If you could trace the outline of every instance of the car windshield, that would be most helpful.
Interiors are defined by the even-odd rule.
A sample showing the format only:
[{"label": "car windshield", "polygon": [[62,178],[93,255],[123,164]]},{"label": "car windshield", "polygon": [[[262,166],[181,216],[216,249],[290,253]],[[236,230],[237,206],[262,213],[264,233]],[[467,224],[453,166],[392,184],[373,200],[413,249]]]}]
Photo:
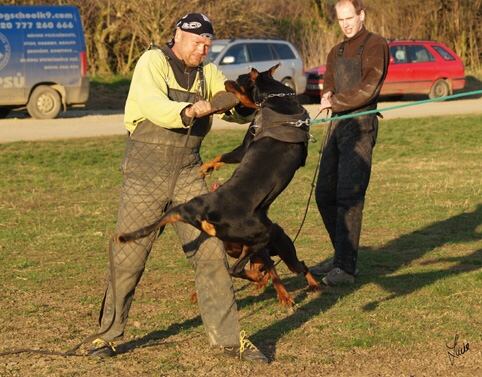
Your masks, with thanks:
[{"label": "car windshield", "polygon": [[216,43],[217,44],[212,44],[212,45],[205,59],[206,62],[213,62],[219,54],[226,46],[226,44],[222,44]]}]

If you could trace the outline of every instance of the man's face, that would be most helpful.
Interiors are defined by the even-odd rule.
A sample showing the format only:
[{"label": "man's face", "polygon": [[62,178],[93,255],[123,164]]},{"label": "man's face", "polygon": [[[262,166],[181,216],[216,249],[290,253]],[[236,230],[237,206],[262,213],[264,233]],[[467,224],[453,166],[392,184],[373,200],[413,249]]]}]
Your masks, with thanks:
[{"label": "man's face", "polygon": [[346,2],[337,5],[336,9],[337,17],[339,24],[344,33],[347,38],[351,38],[355,36],[357,32],[361,30],[365,16],[363,9],[359,15],[356,14],[354,6],[350,3]]},{"label": "man's face", "polygon": [[203,62],[212,44],[211,38],[204,37],[196,34],[183,31],[177,28],[175,36],[175,43],[172,50],[179,59],[183,60],[186,65],[190,67],[196,67]]}]

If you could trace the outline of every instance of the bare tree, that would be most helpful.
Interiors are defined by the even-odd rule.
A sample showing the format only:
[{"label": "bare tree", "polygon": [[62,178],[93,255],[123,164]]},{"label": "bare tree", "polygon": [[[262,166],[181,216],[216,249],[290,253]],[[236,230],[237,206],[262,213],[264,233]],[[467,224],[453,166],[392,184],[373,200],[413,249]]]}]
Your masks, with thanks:
[{"label": "bare tree", "polygon": [[[329,49],[343,37],[337,23],[333,0],[192,0],[188,2],[165,0],[4,0],[2,4],[17,5],[74,5],[79,7],[84,27],[89,66],[91,74],[108,75],[119,73],[125,75],[131,73],[139,57],[151,43],[163,45],[171,38],[176,20],[189,12],[201,12],[210,17],[214,25],[216,38],[229,38],[245,36],[264,36],[279,37],[291,41],[297,48],[303,58],[306,68],[324,64]],[[435,39],[448,45],[461,56],[465,64],[475,68],[480,66],[482,39],[482,0],[408,0],[400,1],[378,0],[365,0],[367,17],[366,24],[369,29],[388,38],[404,38]]]}]

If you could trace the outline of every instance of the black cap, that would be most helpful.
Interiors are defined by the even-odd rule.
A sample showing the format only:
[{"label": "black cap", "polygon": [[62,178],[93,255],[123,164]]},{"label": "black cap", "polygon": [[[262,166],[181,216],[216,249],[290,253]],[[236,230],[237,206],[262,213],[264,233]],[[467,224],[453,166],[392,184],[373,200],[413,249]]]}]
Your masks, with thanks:
[{"label": "black cap", "polygon": [[[214,39],[214,32],[212,24],[208,17],[200,13],[189,13],[181,18],[176,24],[176,29],[179,28],[184,31],[196,34],[210,39]],[[168,44],[171,48],[174,44],[174,35]]]}]

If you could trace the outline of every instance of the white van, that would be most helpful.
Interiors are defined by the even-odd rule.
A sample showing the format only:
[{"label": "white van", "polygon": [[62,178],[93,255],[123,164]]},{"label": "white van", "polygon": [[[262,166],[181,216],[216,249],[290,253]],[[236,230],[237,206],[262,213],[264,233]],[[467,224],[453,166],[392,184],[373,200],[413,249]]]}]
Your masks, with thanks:
[{"label": "white van", "polygon": [[224,39],[214,40],[205,61],[212,62],[217,65],[224,74],[230,80],[236,80],[239,75],[247,73],[253,68],[259,71],[265,71],[277,64],[280,63],[274,74],[274,78],[295,90],[296,94],[304,94],[306,87],[306,79],[303,62],[296,48],[289,42],[281,39],[251,38],[244,39],[240,38]]}]

